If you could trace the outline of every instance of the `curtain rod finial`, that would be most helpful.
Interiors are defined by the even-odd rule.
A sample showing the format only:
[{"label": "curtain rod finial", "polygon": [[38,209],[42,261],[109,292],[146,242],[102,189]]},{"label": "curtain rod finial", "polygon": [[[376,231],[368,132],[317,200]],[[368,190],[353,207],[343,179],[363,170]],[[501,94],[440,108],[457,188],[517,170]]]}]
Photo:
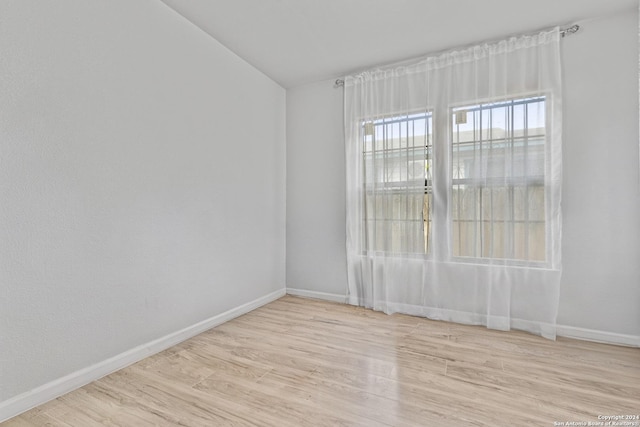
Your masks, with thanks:
[{"label": "curtain rod finial", "polygon": [[344,85],[344,80],[342,79],[336,79],[335,83],[335,87],[343,87]]},{"label": "curtain rod finial", "polygon": [[562,36],[563,37],[576,33],[580,28],[580,26],[576,24],[570,27],[562,30],[560,32]]}]

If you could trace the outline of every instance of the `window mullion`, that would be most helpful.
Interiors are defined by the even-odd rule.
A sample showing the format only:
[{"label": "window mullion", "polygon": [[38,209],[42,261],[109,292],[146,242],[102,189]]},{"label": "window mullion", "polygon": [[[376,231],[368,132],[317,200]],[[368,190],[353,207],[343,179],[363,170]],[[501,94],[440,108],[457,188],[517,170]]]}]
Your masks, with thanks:
[{"label": "window mullion", "polygon": [[514,128],[515,120],[515,113],[513,101],[509,105],[510,117],[509,123],[510,145],[510,162],[511,164],[509,177],[506,177],[510,180],[509,191],[509,204],[510,208],[509,227],[510,245],[508,249],[508,258],[515,258],[515,219],[515,184],[514,180],[515,172],[515,132]]},{"label": "window mullion", "polygon": [[529,234],[530,230],[529,217],[529,188],[530,190],[529,181],[529,172],[528,168],[529,156],[529,133],[528,104],[524,104],[524,120],[523,143],[523,162],[524,192],[523,196],[524,208],[524,258],[529,260]]},{"label": "window mullion", "polygon": [[[489,246],[488,255],[491,259],[495,256],[494,251],[494,226],[495,222],[494,220],[495,216],[494,211],[494,191],[495,185],[491,185],[489,189],[488,189],[490,197],[489,214]],[[489,159],[493,159],[495,154],[494,151],[493,118],[493,109],[489,109],[489,125],[488,130],[489,152]]]},{"label": "window mullion", "polygon": [[433,136],[432,163],[433,167],[432,178],[432,223],[431,227],[432,235],[433,260],[444,261],[449,259],[452,255],[452,243],[453,231],[451,225],[451,199],[452,191],[451,166],[451,153],[452,147],[450,142],[453,138],[450,122],[449,107],[445,105],[437,105],[434,110],[433,117]]}]

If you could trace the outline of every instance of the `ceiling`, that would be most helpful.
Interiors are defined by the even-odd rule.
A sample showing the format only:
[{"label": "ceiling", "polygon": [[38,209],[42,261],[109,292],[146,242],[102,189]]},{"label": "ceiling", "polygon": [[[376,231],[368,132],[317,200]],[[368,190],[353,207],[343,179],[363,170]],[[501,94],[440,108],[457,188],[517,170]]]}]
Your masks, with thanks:
[{"label": "ceiling", "polygon": [[362,69],[442,50],[521,33],[532,32],[558,25],[563,26],[584,21],[590,18],[625,11],[635,11],[637,0],[538,0],[534,1],[498,0],[161,0],[166,4],[285,88],[337,77]]}]

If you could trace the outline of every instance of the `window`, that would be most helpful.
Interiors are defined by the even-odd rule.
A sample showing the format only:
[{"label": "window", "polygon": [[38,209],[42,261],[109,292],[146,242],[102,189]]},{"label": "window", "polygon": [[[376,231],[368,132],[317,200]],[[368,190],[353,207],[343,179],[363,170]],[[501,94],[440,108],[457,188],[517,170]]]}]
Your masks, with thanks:
[{"label": "window", "polygon": [[545,166],[545,97],[536,97],[456,108],[452,109],[452,128],[450,145],[452,153],[452,181],[451,196],[453,255],[463,257],[537,261],[545,261],[545,188],[544,184]]},{"label": "window", "polygon": [[401,116],[395,116],[362,122],[364,179],[365,184],[364,199],[364,219],[366,226],[364,247],[376,252],[399,253],[429,253],[431,218],[430,214],[431,192],[431,164],[433,137],[432,132],[432,115],[429,111]]},{"label": "window", "polygon": [[439,227],[450,232],[439,234],[439,238],[449,238],[449,257],[540,262],[546,261],[545,184],[546,104],[544,95],[475,105],[464,105],[449,109],[450,125],[447,133],[438,134],[442,141],[449,156],[450,174],[447,190],[442,192],[448,218],[433,219],[433,173],[434,139],[433,116],[441,111],[431,111],[386,117],[360,122],[363,137],[364,219],[363,247],[372,252],[421,254],[430,255],[432,246],[432,227]]}]

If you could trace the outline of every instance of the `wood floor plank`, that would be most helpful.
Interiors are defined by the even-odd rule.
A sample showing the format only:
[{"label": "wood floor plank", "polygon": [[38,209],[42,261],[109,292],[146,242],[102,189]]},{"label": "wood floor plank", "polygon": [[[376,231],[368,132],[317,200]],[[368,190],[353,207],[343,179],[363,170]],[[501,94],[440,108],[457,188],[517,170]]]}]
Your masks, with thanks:
[{"label": "wood floor plank", "polygon": [[502,332],[397,314],[389,315],[348,305],[287,296],[208,331],[3,423],[1,427],[84,426],[373,426],[497,426],[516,425],[549,426],[556,422],[596,422],[598,415],[640,414],[640,349],[607,345],[561,338],[555,342],[517,331]]},{"label": "wood floor plank", "polygon": [[205,426],[218,425],[230,426],[253,425],[262,425],[245,418],[241,409],[225,400],[220,399],[213,401],[195,389],[184,384],[169,381],[152,371],[144,371],[136,367],[126,368],[127,374],[126,380],[105,378],[101,380],[99,386],[103,392],[124,396],[127,400],[127,405],[136,404],[144,406],[145,410],[156,414],[166,421],[162,425]]}]

